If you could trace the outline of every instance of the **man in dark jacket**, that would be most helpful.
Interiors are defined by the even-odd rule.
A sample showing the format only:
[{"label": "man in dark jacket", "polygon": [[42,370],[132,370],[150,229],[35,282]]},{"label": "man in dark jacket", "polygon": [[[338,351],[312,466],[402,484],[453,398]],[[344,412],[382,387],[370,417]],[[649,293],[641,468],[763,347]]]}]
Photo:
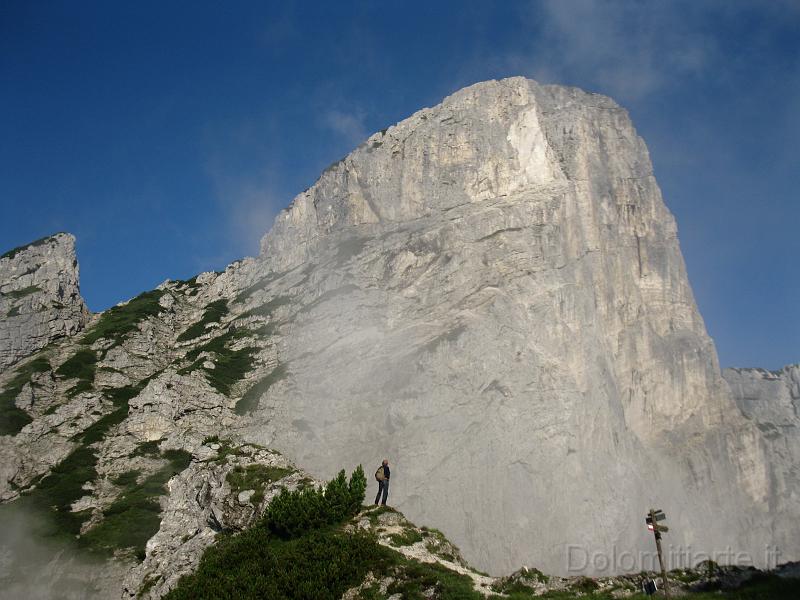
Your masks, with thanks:
[{"label": "man in dark jacket", "polygon": [[389,487],[390,471],[388,464],[388,460],[384,459],[382,463],[383,475],[383,479],[378,479],[379,486],[375,501],[376,506],[380,503],[385,506],[387,499]]}]

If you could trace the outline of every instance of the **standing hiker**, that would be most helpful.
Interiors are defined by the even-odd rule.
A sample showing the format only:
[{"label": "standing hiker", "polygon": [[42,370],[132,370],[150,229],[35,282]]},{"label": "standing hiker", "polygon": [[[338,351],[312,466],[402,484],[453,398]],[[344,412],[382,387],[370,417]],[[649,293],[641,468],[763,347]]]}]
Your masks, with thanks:
[{"label": "standing hiker", "polygon": [[388,460],[384,459],[381,465],[375,473],[375,477],[379,485],[378,492],[375,499],[375,505],[381,504],[385,506],[387,499],[389,487],[390,471],[388,464]]}]

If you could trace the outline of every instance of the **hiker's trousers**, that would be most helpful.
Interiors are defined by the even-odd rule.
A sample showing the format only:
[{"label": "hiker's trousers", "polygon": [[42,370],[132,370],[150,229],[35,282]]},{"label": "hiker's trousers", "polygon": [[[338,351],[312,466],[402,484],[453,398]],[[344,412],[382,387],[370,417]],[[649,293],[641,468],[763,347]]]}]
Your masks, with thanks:
[{"label": "hiker's trousers", "polygon": [[380,503],[384,505],[386,504],[388,494],[389,486],[389,480],[387,479],[382,481],[378,481],[379,486],[377,494],[375,500],[375,505]]}]

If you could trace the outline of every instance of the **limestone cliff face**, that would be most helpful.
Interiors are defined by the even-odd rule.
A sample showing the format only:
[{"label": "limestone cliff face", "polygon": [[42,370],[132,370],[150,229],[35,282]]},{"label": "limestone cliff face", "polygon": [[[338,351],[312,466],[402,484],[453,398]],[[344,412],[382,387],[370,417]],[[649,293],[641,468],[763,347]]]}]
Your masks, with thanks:
[{"label": "limestone cliff face", "polygon": [[[646,149],[624,110],[605,97],[517,78],[473,85],[371,137],[292,202],[261,242],[262,254],[185,281],[171,281],[94,317],[81,336],[63,337],[85,323],[70,236],[58,236],[0,259],[0,302],[11,315],[0,329],[0,339],[27,339],[3,354],[16,365],[0,371],[0,409],[14,420],[0,437],[0,501],[34,503],[66,514],[89,544],[111,544],[127,574],[121,596],[159,597],[195,566],[217,532],[250,523],[281,485],[301,486],[388,457],[393,468],[390,501],[415,521],[441,529],[474,565],[498,575],[528,564],[549,573],[608,573],[650,568],[654,543],[643,522],[648,508],[661,508],[668,514],[670,567],[711,556],[721,562],[742,561],[741,551],[763,565],[766,544],[779,546],[781,560],[799,559],[797,369],[777,373],[726,371],[727,384],[691,293],[673,219],[661,198]],[[108,542],[107,531],[139,526],[130,519],[107,520],[128,490],[147,489],[163,509],[160,523],[138,547],[122,535]],[[172,476],[176,452],[190,463],[164,487],[152,483]],[[266,475],[291,463],[303,469],[276,481]],[[256,482],[229,475],[236,467],[265,475]]]},{"label": "limestone cliff face", "polygon": [[325,477],[344,463],[376,462],[385,455],[396,465],[392,500],[413,519],[440,527],[483,569],[506,572],[522,561],[556,573],[569,569],[569,547],[610,555],[614,548],[648,550],[652,542],[642,522],[645,509],[656,505],[672,517],[670,542],[713,550],[732,546],[754,551],[765,541],[768,477],[759,430],[740,415],[721,377],[714,348],[695,305],[678,242],[675,221],[663,203],[646,148],[623,109],[605,97],[517,78],[473,85],[373,137],[326,172],[282,214],[262,241],[262,261],[273,280],[267,294],[299,309],[285,312],[286,329],[278,353],[286,376],[269,390],[248,431],[255,440],[279,449]]},{"label": "limestone cliff face", "polygon": [[8,252],[0,258],[0,339],[0,368],[6,367],[37,350],[41,349],[54,339],[75,334],[83,328],[89,315],[79,290],[79,270],[74,248],[75,238],[70,234],[60,233]]},{"label": "limestone cliff face", "polygon": [[797,469],[800,464],[800,365],[785,366],[781,371],[769,371],[762,369],[724,369],[723,375],[743,415],[758,427],[767,450],[767,494],[769,513],[775,517],[770,521],[772,544],[780,548],[791,548],[797,535],[797,525],[800,521],[800,474]]}]

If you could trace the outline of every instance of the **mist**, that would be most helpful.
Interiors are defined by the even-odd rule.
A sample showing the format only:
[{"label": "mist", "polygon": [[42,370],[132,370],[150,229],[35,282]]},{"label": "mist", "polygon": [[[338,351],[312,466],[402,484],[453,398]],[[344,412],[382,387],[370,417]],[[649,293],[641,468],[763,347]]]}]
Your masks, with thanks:
[{"label": "mist", "polygon": [[69,539],[54,536],[45,515],[30,506],[22,499],[9,504],[0,505],[0,578],[0,598],[43,600],[47,599],[82,600],[104,599],[118,596],[122,572],[108,561],[88,556]]}]

